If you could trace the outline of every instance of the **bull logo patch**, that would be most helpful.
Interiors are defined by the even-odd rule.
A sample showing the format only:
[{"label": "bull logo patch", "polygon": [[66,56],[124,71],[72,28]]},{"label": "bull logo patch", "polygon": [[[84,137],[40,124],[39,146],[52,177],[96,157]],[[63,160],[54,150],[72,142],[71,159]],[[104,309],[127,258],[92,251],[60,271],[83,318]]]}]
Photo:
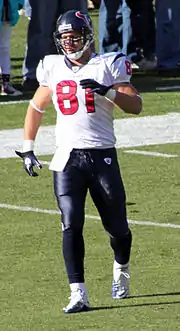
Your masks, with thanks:
[{"label": "bull logo patch", "polygon": [[75,13],[76,17],[77,17],[84,20],[84,21],[91,31],[91,28],[92,30],[91,24],[87,16],[88,15],[83,14],[79,11],[78,11]]}]

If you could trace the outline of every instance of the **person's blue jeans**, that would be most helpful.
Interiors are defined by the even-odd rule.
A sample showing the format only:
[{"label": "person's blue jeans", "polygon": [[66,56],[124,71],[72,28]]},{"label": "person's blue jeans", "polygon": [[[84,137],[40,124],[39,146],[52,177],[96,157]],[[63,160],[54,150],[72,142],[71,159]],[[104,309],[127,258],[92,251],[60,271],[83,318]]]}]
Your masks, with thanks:
[{"label": "person's blue jeans", "polygon": [[179,40],[180,32],[180,2],[176,0],[166,0],[162,1],[160,0],[156,0],[156,22],[157,26],[156,43],[157,67],[160,68],[164,68],[169,69],[179,67],[180,59],[180,38]]},{"label": "person's blue jeans", "polygon": [[[126,5],[126,11],[123,12],[122,0],[102,0],[99,11],[99,52],[102,53],[117,51],[121,51],[124,49],[123,53],[126,53],[127,46],[131,32],[130,17],[130,10]],[[126,17],[123,16],[125,12]]]}]

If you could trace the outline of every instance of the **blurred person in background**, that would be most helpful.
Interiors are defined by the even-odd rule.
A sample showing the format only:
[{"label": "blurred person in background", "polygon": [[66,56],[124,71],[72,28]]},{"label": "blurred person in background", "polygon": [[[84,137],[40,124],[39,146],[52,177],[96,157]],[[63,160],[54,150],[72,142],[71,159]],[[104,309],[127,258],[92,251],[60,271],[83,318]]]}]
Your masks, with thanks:
[{"label": "blurred person in background", "polygon": [[174,0],[156,0],[156,23],[157,27],[156,42],[157,67],[157,69],[163,70],[170,69],[175,69],[180,68],[180,1]]},{"label": "blurred person in background", "polygon": [[25,0],[24,5],[25,12],[25,16],[28,17],[29,20],[31,17],[31,15],[32,9],[30,5],[29,0]]},{"label": "blurred person in background", "polygon": [[131,61],[135,62],[134,67],[141,69],[152,69],[156,67],[155,45],[156,43],[155,13],[154,9],[153,0],[114,0],[113,2],[110,0],[101,0],[99,15],[99,45],[100,53],[104,53],[114,51],[120,51],[128,56]]},{"label": "blurred person in background", "polygon": [[109,0],[101,0],[100,8],[99,13],[99,52],[102,53],[118,51],[124,53],[122,54],[127,54],[127,48],[131,35],[130,9],[127,4],[126,0],[115,0],[113,1]]},{"label": "blurred person in background", "polygon": [[139,69],[155,69],[157,61],[156,60],[156,32],[155,17],[154,0],[126,0],[128,5],[131,10],[131,18],[132,34],[131,39],[128,46],[128,55],[133,54],[132,60],[136,63]]},{"label": "blurred person in background", "polygon": [[87,13],[88,9],[87,10],[88,5],[86,0],[37,0],[29,0],[29,4],[31,7],[31,18],[28,26],[27,41],[26,52],[25,56],[22,70],[23,76],[23,91],[35,91],[39,84],[38,83],[36,77],[36,69],[39,62],[45,56],[49,54],[56,54],[57,52],[53,40],[52,36],[55,29],[56,21],[59,15],[69,10],[75,9],[80,10]]},{"label": "blurred person in background", "polygon": [[0,61],[1,83],[1,95],[18,96],[22,94],[23,93],[19,91],[13,87],[10,81],[10,70],[11,66],[10,51],[11,28],[17,24],[19,17],[19,15],[18,10],[22,9],[24,4],[24,0],[0,0]]}]

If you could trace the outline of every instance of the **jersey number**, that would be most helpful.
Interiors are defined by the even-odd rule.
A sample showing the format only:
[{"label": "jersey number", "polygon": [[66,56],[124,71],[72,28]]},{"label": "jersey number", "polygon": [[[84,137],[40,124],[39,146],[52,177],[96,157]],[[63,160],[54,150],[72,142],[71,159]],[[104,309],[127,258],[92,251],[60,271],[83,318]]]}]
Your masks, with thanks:
[{"label": "jersey number", "polygon": [[[66,81],[62,81],[57,85],[56,89],[57,97],[57,101],[60,111],[65,115],[71,115],[77,112],[79,107],[79,102],[77,96],[77,84],[75,81],[71,80],[64,80]],[[87,94],[90,89],[86,89],[85,91],[85,95],[86,107],[87,113],[91,113],[95,112],[94,101],[94,94],[92,93]]]}]

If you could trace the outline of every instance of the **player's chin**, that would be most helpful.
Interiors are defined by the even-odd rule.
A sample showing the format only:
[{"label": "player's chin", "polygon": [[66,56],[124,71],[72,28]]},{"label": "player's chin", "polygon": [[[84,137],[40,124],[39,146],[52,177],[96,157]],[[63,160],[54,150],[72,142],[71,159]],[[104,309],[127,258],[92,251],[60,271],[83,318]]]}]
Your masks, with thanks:
[{"label": "player's chin", "polygon": [[67,49],[64,51],[68,54],[71,54],[75,52],[77,50],[71,49]]}]

